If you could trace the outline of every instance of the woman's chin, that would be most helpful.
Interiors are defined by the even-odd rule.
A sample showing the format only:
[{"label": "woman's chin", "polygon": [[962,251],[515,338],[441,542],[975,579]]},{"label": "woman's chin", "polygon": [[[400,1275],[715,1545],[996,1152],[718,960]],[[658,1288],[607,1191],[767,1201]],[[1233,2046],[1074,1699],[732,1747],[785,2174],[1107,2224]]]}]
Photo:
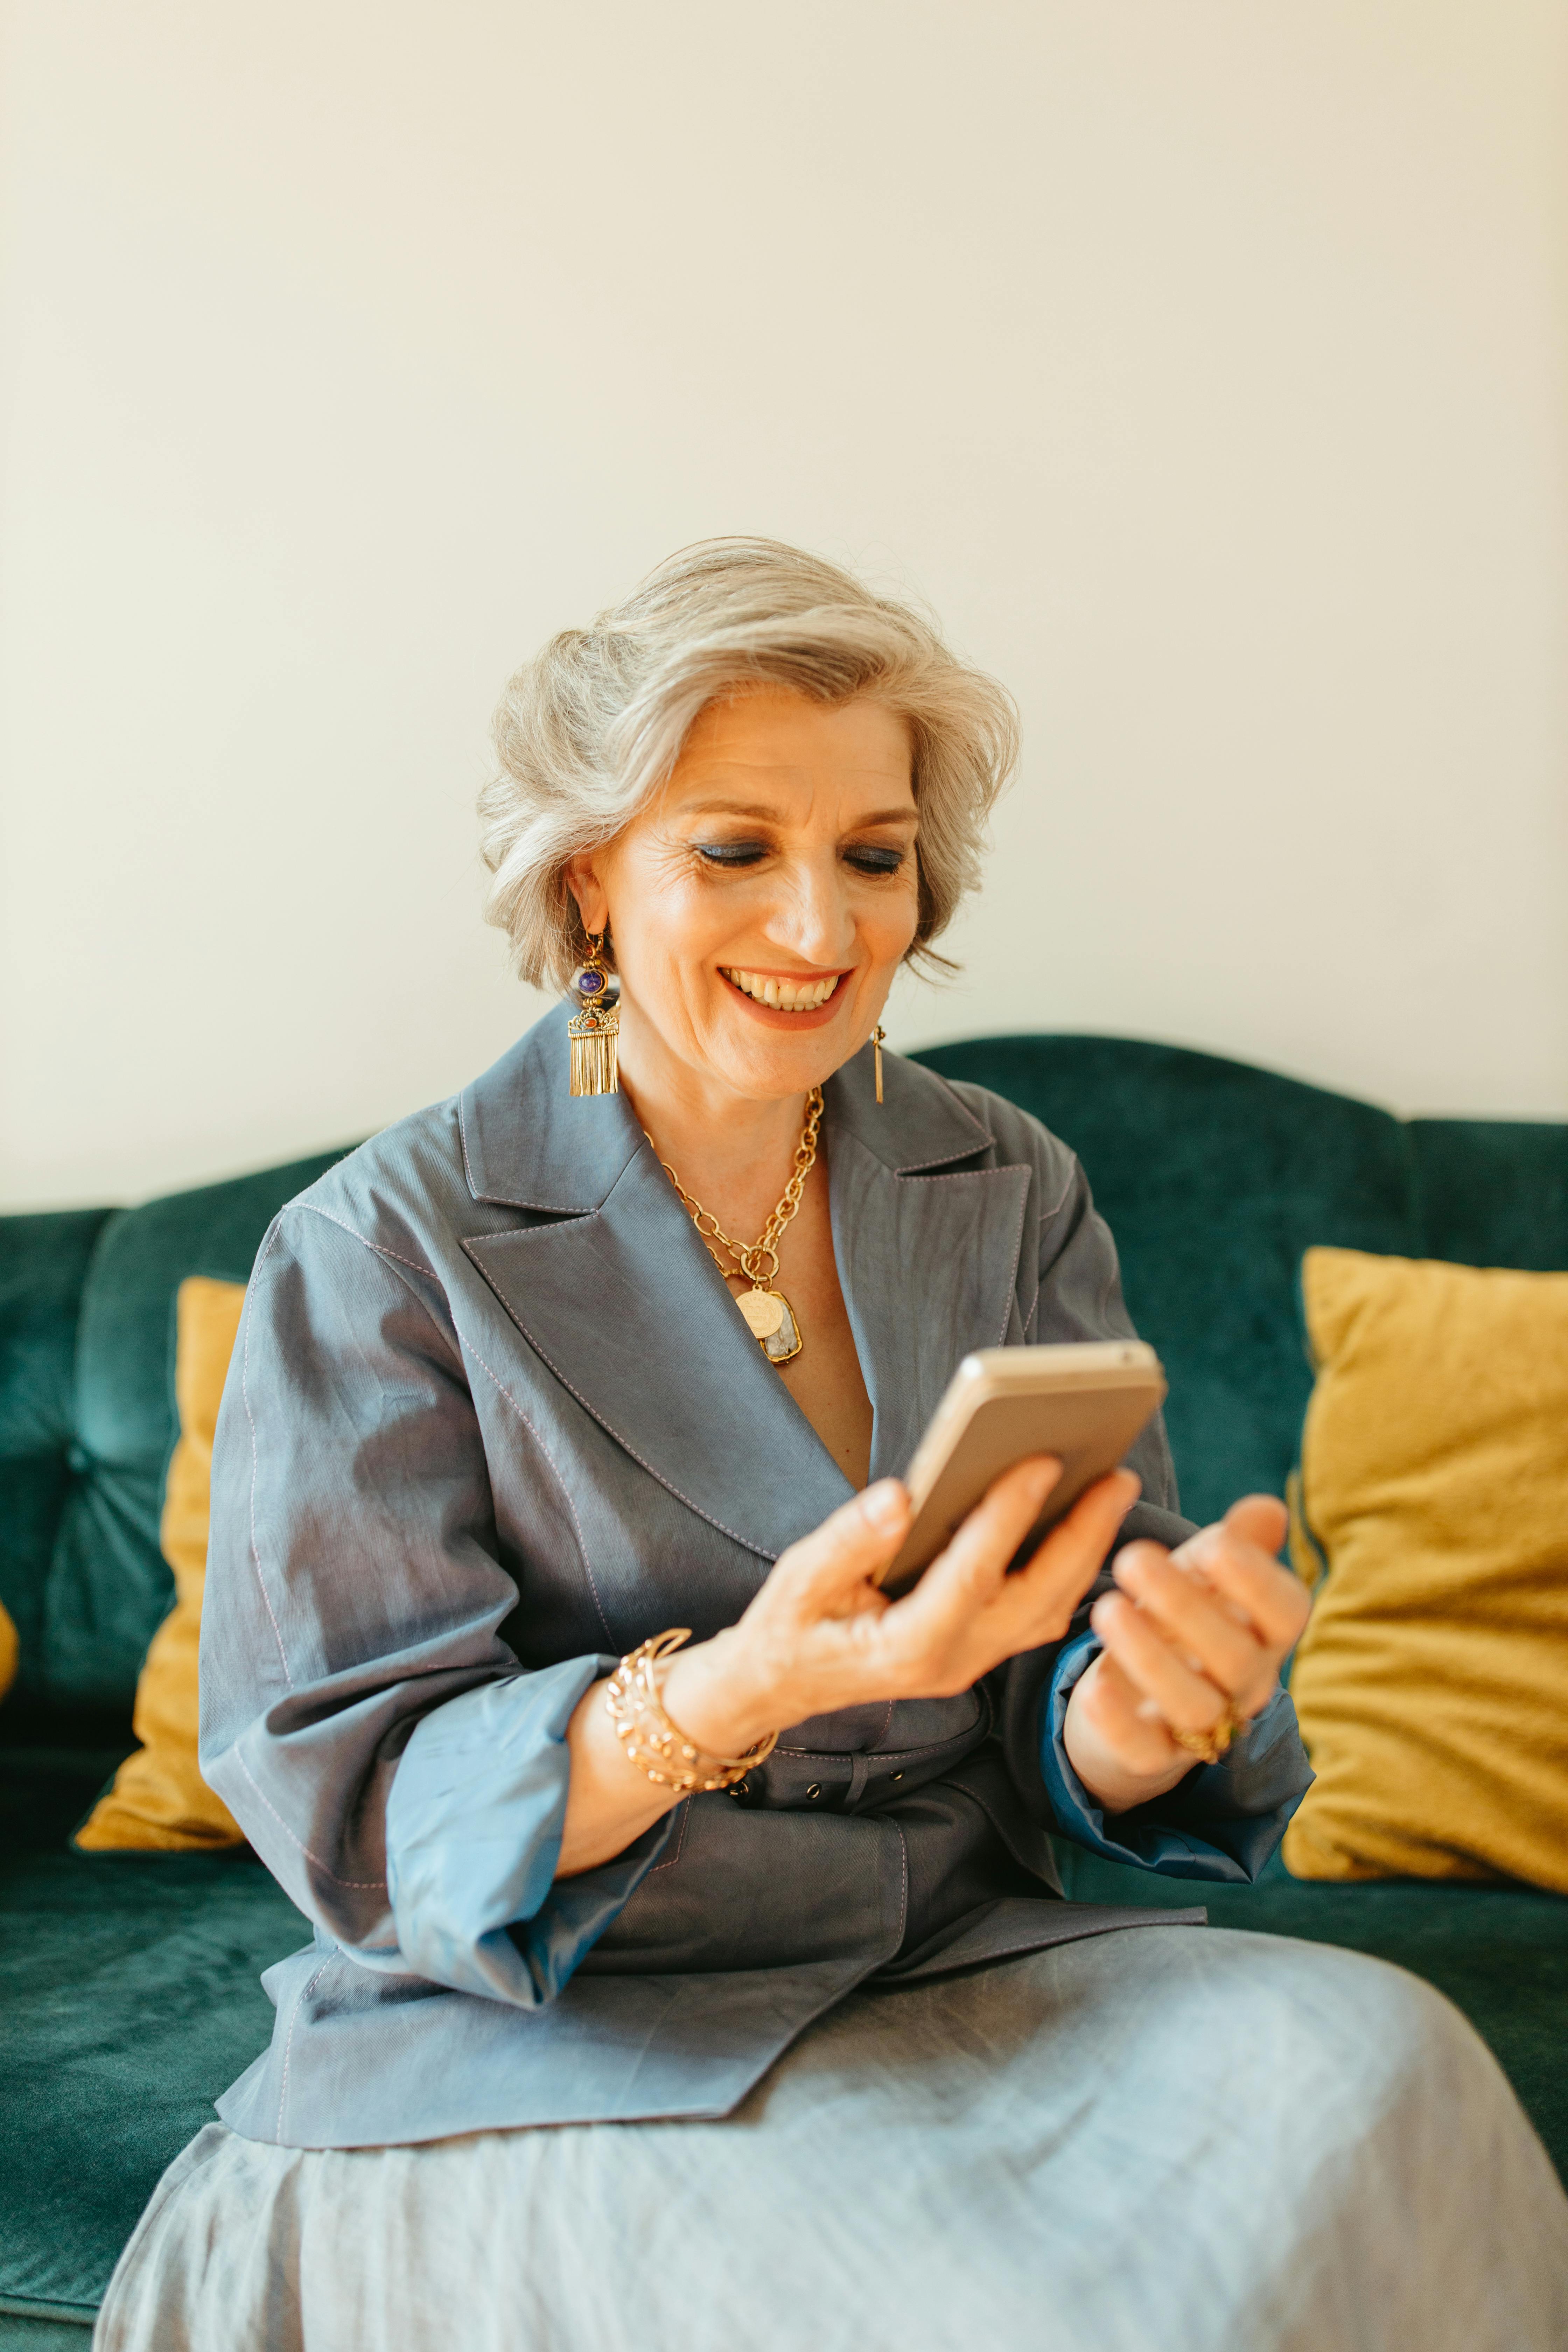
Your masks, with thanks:
[{"label": "woman's chin", "polygon": [[807,1090],[829,1077],[857,1048],[842,1008],[828,1006],[810,1014],[795,1015],[765,1007],[748,1005],[746,1015],[738,1023],[731,1013],[721,1024],[711,1060],[737,1092],[752,1098],[773,1100]]}]

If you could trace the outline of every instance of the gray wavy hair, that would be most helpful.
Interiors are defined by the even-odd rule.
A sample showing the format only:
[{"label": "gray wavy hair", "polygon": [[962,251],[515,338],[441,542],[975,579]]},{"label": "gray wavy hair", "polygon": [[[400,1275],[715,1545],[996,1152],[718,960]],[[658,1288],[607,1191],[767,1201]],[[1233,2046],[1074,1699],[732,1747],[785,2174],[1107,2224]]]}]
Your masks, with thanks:
[{"label": "gray wavy hair", "polygon": [[589,628],[561,632],[510,679],[493,720],[499,769],[479,793],[480,851],[490,875],[484,916],[508,933],[519,977],[536,985],[564,985],[587,944],[563,869],[570,857],[612,840],[668,778],[692,722],[708,703],[766,686],[783,687],[830,706],[868,694],[906,719],[912,737],[920,917],[910,960],[952,969],[931,947],[978,879],[986,819],[1018,756],[1018,713],[1007,690],[951,653],[931,622],[910,606],[876,594],[845,570],[787,545],[762,539],[727,538],[699,542],[663,562],[626,600],[599,614]]}]

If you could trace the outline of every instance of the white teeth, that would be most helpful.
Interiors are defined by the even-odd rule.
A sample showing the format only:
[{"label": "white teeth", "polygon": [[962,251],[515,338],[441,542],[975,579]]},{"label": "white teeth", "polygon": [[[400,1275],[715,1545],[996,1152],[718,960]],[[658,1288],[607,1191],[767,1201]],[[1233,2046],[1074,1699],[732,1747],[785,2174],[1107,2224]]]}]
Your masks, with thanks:
[{"label": "white teeth", "polygon": [[838,974],[825,979],[797,983],[734,968],[721,967],[727,978],[737,987],[758,1001],[773,1008],[794,1011],[816,1010],[826,1003],[837,986]]}]

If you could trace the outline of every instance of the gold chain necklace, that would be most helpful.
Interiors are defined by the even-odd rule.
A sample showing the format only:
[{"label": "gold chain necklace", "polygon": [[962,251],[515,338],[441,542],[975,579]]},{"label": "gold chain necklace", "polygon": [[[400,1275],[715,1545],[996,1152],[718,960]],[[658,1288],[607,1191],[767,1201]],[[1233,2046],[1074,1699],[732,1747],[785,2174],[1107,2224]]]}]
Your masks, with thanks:
[{"label": "gold chain necklace", "polygon": [[[724,1280],[743,1279],[752,1286],[734,1299],[750,1330],[772,1362],[779,1366],[800,1354],[804,1342],[796,1317],[784,1295],[774,1286],[779,1267],[779,1246],[784,1232],[798,1212],[805,1181],[816,1161],[817,1135],[825,1106],[821,1087],[814,1087],[807,1097],[807,1118],[795,1150],[793,1173],[755,1244],[738,1244],[723,1232],[715,1216],[689,1194],[671,1164],[659,1160]],[[736,1262],[727,1267],[712,1244],[717,1241]]]}]

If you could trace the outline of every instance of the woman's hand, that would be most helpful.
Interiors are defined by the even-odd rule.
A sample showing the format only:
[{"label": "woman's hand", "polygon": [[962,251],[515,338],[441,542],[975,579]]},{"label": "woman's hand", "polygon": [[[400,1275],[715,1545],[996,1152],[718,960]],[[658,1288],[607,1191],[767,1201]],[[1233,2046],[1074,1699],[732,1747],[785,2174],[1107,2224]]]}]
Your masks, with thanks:
[{"label": "woman's hand", "polygon": [[1164,1792],[1194,1769],[1194,1756],[1171,1737],[1171,1728],[1205,1734],[1229,1717],[1244,1724],[1268,1704],[1278,1687],[1279,1667],[1304,1627],[1310,1604],[1301,1582],[1274,1558],[1285,1535],[1285,1507],[1274,1497],[1255,1495],[1235,1504],[1223,1521],[1205,1528],[1172,1553],[1149,1540],[1130,1544],[1113,1564],[1117,1591],[1096,1601],[1090,1622],[1104,1647],[1071,1692],[1063,1729],[1066,1752],[1079,1780],[1108,1812],[1121,1812]]},{"label": "woman's hand", "polygon": [[910,1521],[908,1494],[896,1479],[872,1486],[782,1555],[738,1624],[673,1663],[662,1693],[668,1714],[704,1746],[736,1753],[769,1730],[868,1701],[949,1696],[966,1690],[1003,1659],[1060,1638],[1140,1490],[1135,1475],[1118,1470],[1089,1490],[1020,1571],[1008,1576],[1007,1566],[1060,1475],[1058,1462],[1036,1456],[999,1477],[911,1592],[891,1601],[871,1579],[895,1556]]},{"label": "woman's hand", "polygon": [[[1040,1456],[1019,1464],[997,1481],[911,1592],[893,1601],[872,1580],[895,1557],[910,1522],[910,1498],[899,1480],[884,1480],[867,1489],[781,1556],[739,1622],[706,1643],[678,1653],[664,1677],[660,1696],[671,1720],[710,1753],[738,1755],[766,1733],[858,1703],[961,1693],[1006,1657],[1061,1638],[1140,1489],[1135,1475],[1118,1470],[1089,1491],[1016,1575],[1006,1569],[1061,1474],[1059,1463]],[[574,1875],[616,1855],[680,1800],[629,1767],[605,1708],[601,1682],[580,1701],[570,1726],[571,1780],[557,1876]]]}]

